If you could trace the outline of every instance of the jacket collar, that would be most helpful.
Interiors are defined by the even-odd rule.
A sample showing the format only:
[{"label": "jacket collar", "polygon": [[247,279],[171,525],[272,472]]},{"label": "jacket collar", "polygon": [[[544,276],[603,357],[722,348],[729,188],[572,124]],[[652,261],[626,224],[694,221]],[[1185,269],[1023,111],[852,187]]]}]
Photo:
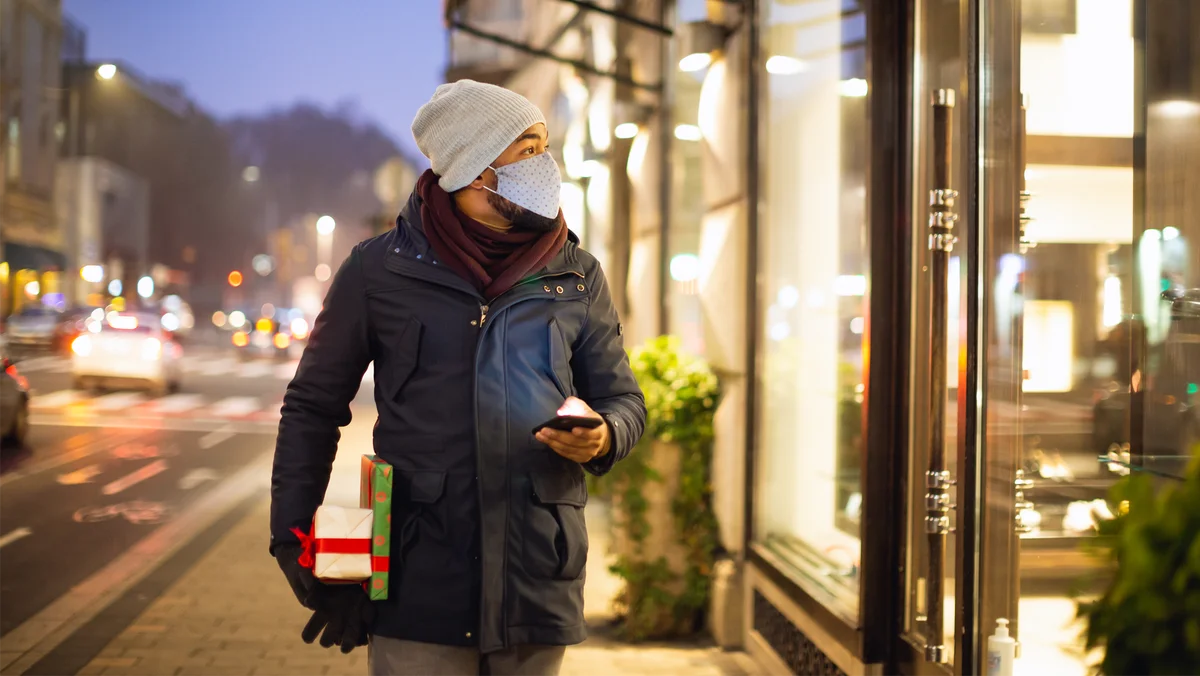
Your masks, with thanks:
[{"label": "jacket collar", "polygon": [[[421,199],[414,189],[397,218],[397,231],[403,241],[407,241],[409,252],[427,259],[437,259],[425,234],[421,220]],[[578,258],[578,246],[581,239],[569,228],[567,241],[557,255],[540,271],[534,274],[538,276],[555,276],[561,274],[569,274],[584,275],[584,270]]]}]

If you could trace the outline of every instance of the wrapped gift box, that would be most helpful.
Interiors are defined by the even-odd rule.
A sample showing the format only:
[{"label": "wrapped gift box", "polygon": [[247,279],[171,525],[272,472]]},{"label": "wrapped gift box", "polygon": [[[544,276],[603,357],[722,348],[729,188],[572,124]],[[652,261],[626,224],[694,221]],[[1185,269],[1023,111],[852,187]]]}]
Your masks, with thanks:
[{"label": "wrapped gift box", "polygon": [[360,582],[370,579],[372,572],[371,543],[374,515],[371,510],[322,505],[316,510],[312,531],[312,567],[314,576],[320,580],[334,582]]},{"label": "wrapped gift box", "polygon": [[387,600],[390,562],[391,534],[391,513],[393,490],[393,467],[374,455],[364,455],[362,459],[361,476],[360,507],[369,509],[372,514],[371,544],[372,568],[367,589],[372,600]]}]

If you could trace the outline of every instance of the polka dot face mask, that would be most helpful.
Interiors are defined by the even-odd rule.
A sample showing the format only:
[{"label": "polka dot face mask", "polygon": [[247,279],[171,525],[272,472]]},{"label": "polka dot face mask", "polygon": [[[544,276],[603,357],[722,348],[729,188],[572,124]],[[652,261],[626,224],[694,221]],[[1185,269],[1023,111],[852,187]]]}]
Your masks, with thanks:
[{"label": "polka dot face mask", "polygon": [[558,217],[561,195],[561,174],[558,164],[551,154],[547,151],[530,158],[499,167],[490,167],[497,175],[497,189],[491,191],[510,202],[546,218],[552,219]]}]

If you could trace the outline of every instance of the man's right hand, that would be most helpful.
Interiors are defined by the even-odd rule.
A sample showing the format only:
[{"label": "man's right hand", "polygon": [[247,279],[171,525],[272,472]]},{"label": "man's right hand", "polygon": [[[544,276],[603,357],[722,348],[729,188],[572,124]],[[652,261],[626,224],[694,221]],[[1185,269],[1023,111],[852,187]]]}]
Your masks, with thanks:
[{"label": "man's right hand", "polygon": [[359,584],[329,585],[318,581],[309,569],[301,565],[298,560],[302,552],[300,546],[276,546],[275,556],[299,602],[314,613],[300,634],[303,640],[311,645],[320,635],[320,645],[327,648],[338,645],[343,653],[349,653],[354,647],[366,645],[368,634],[374,621],[375,609],[364,589]]}]

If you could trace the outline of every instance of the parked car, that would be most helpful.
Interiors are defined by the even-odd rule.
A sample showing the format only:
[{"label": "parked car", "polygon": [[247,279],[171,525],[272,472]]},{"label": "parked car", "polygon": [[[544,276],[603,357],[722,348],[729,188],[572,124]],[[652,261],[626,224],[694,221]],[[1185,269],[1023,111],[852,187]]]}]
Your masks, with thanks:
[{"label": "parked car", "polygon": [[0,346],[0,368],[4,369],[0,377],[0,434],[3,438],[5,449],[10,445],[20,447],[25,443],[29,427],[29,389],[27,380],[17,371],[16,364],[19,359],[8,354],[6,346]]},{"label": "parked car", "polygon": [[160,319],[156,314],[142,313],[111,313],[104,321],[90,321],[88,331],[77,336],[72,344],[72,373],[76,389],[101,389],[106,387],[130,385],[149,389],[157,394],[179,391],[182,374],[182,348],[161,325]]},{"label": "parked car", "polygon": [[6,331],[9,347],[12,351],[37,350],[48,351],[53,349],[59,323],[62,318],[62,312],[52,307],[34,303],[23,306],[20,311],[8,318]]}]

